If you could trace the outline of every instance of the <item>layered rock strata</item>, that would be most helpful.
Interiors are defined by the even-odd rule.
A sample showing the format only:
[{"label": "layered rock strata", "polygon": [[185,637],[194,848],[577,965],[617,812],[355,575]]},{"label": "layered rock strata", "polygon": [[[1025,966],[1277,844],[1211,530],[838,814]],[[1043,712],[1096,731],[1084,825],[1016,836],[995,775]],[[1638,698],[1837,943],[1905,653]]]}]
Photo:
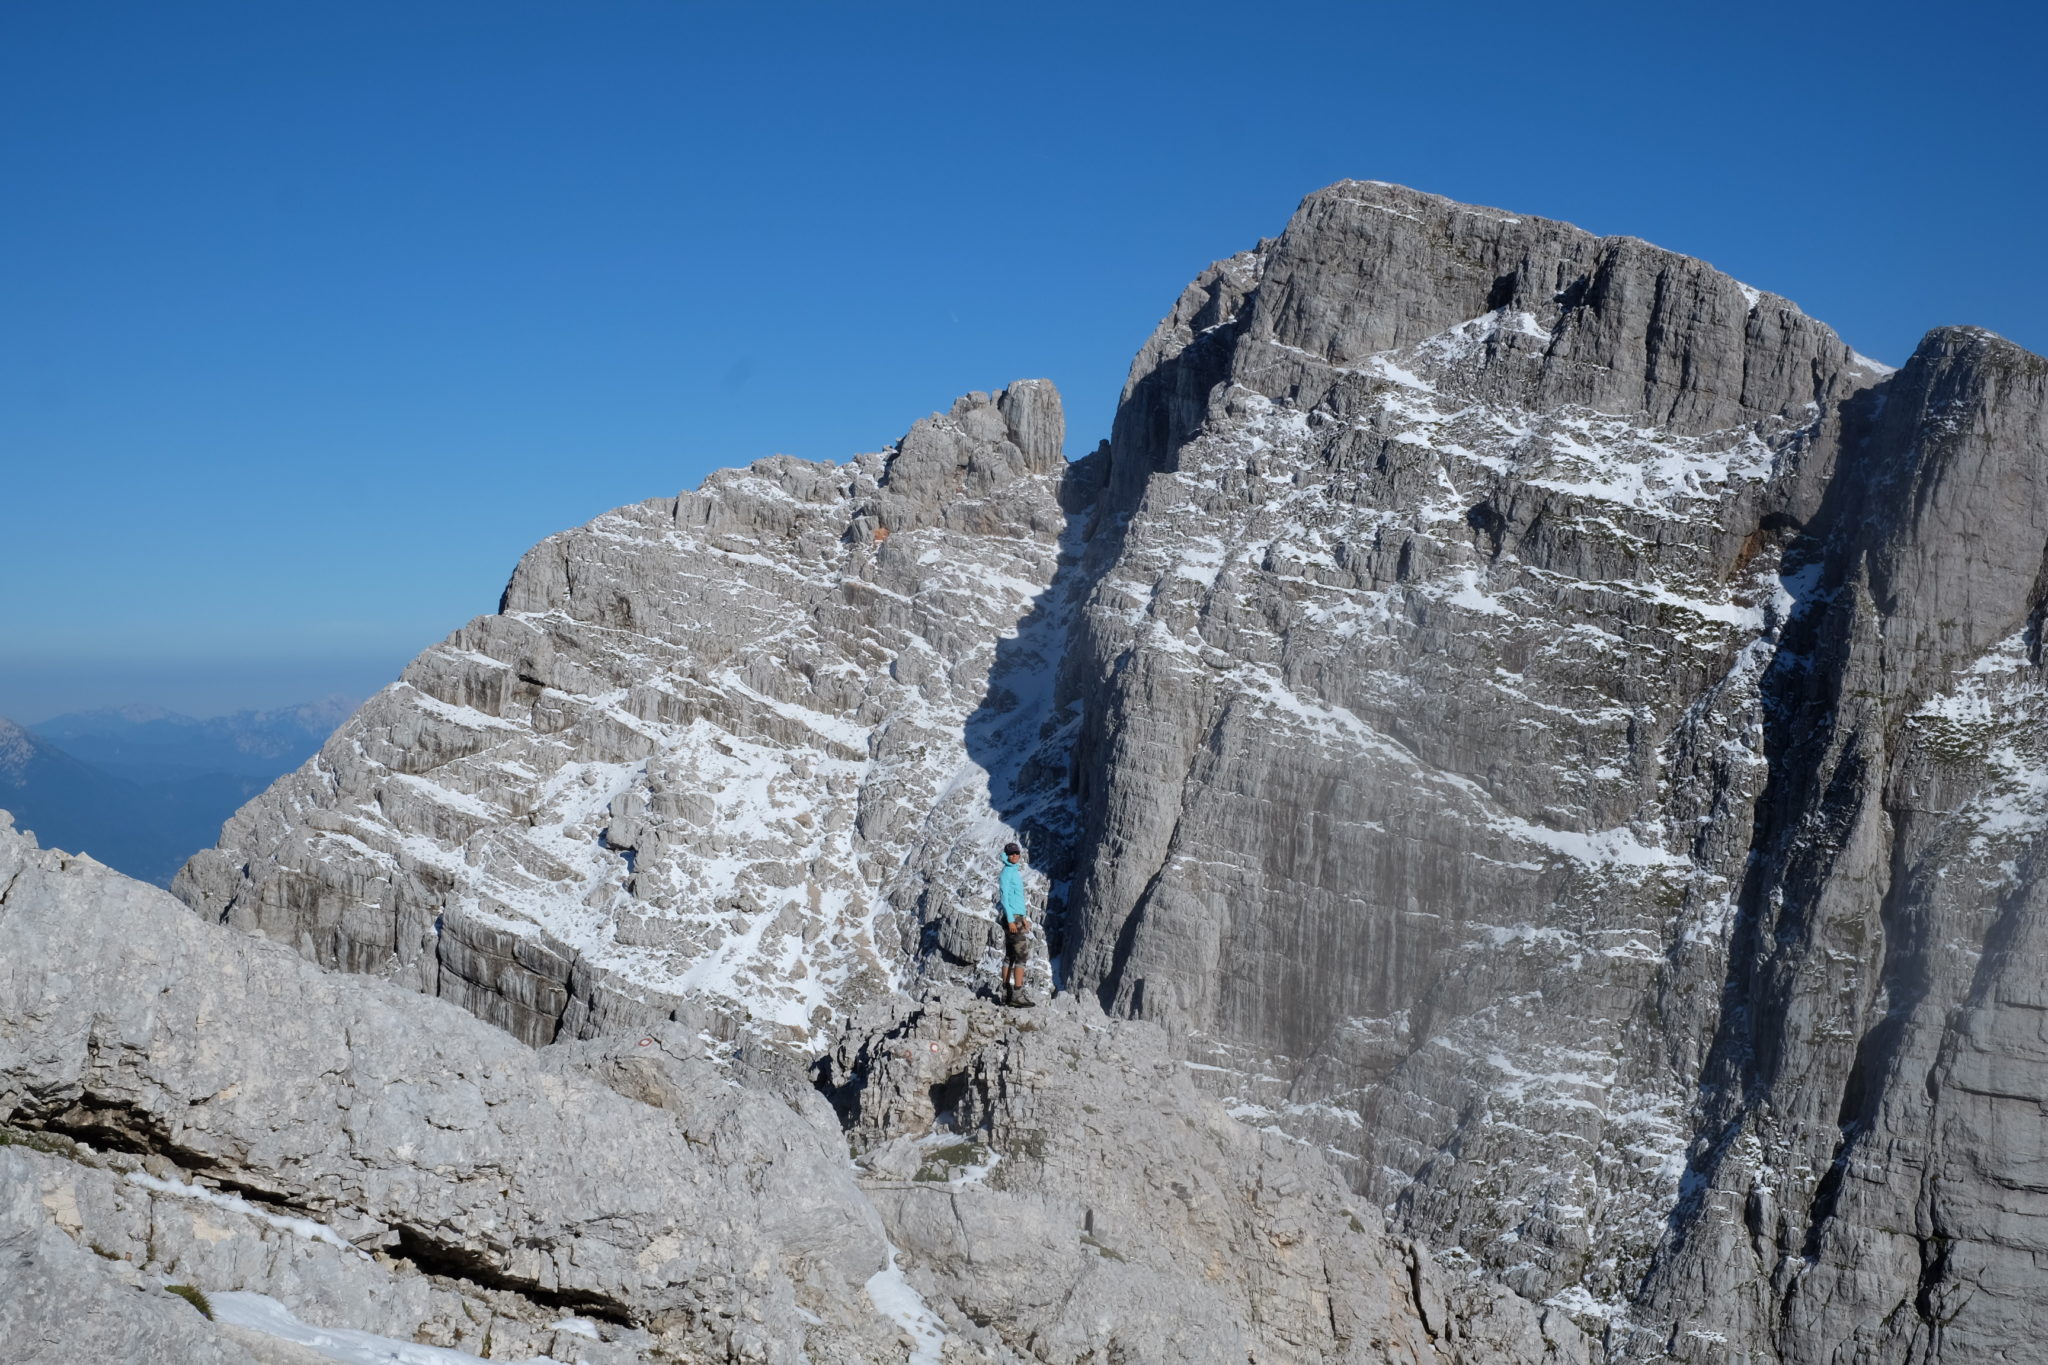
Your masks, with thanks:
[{"label": "layered rock strata", "polygon": [[889,1259],[880,1225],[853,1182],[833,1114],[803,1080],[779,1093],[720,1065],[703,1037],[674,1024],[640,1037],[539,1053],[456,1009],[384,983],[325,973],[283,948],[199,922],[164,894],[91,863],[44,851],[0,828],[0,1120],[42,1140],[16,1158],[34,1161],[50,1219],[102,1259],[209,1290],[255,1290],[283,1301],[306,1320],[467,1349],[547,1349],[550,1323],[572,1317],[616,1332],[625,1361],[662,1346],[684,1356],[772,1361],[888,1359],[898,1334],[862,1291]]},{"label": "layered rock strata", "polygon": [[1107,450],[1062,467],[1046,386],[969,397],[888,452],[834,467],[775,460],[550,540],[522,563],[504,607],[421,659],[301,773],[243,812],[179,885],[193,904],[336,965],[393,976],[545,1042],[719,998],[801,1046],[916,977],[967,982],[987,962],[987,854],[1015,831],[1032,847],[1061,981],[1147,1021],[1243,1116],[1316,1146],[1405,1234],[1441,1248],[1439,1270],[1571,1315],[1616,1358],[1821,1360],[1849,1341],[1867,1359],[2042,1358],[2037,1226],[2048,1213],[2026,1132],[2048,1095],[2033,1027],[2035,842],[2048,817],[2042,740],[2044,362],[1974,329],[1938,330],[1893,374],[1781,299],[1657,247],[1370,183],[1343,182],[1306,199],[1282,235],[1205,271],[1138,355]]},{"label": "layered rock strata", "polygon": [[[1063,421],[1057,392],[1040,380],[964,398],[886,451],[837,466],[779,457],[712,476],[697,492],[623,508],[543,543],[521,560],[496,615],[481,617],[423,656],[341,727],[314,760],[244,809],[178,879],[177,894],[222,920],[290,943],[320,964],[380,975],[456,1002],[535,1044],[662,1016],[679,997],[713,998],[789,1039],[819,1036],[842,1005],[892,989],[925,942],[978,962],[986,950],[995,849],[1034,821],[1029,803],[1006,803],[1008,787],[1046,722],[1051,666],[1035,649],[1064,618],[1046,595],[1063,549]],[[1000,649],[1007,683],[992,695],[989,679]]]}]

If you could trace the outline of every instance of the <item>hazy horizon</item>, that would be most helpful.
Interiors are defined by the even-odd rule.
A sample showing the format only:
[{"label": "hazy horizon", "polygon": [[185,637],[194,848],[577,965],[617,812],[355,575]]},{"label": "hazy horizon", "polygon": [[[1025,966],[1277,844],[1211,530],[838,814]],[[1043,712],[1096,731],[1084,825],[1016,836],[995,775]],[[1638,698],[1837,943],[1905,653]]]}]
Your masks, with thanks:
[{"label": "hazy horizon", "polygon": [[137,660],[54,663],[41,666],[0,663],[0,717],[31,729],[61,715],[129,706],[150,706],[204,721],[245,711],[277,710],[341,696],[359,703],[395,679],[411,655],[394,661],[375,656],[352,660],[274,660],[249,663],[196,661],[168,664]]}]

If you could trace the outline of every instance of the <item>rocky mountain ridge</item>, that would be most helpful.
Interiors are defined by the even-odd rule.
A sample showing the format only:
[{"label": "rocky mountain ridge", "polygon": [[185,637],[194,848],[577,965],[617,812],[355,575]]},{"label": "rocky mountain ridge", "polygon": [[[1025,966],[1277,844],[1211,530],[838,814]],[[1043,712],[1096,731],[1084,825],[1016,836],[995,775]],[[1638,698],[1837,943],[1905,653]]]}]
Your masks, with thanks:
[{"label": "rocky mountain ridge", "polygon": [[128,874],[166,887],[196,849],[212,843],[225,819],[280,775],[300,765],[355,707],[347,698],[330,697],[317,702],[269,711],[246,711],[201,721],[153,707],[134,706],[60,715],[27,727],[0,716],[0,805],[53,846],[87,852]]},{"label": "rocky mountain ridge", "polygon": [[195,849],[215,835],[221,817],[264,789],[264,782],[232,779],[216,782],[139,785],[80,758],[33,730],[0,716],[0,806],[54,844],[89,851],[137,876],[166,887]]},{"label": "rocky mountain ridge", "polygon": [[1941,328],[1894,374],[1782,300],[1657,247],[1368,182],[1344,182],[1307,198],[1282,235],[1206,270],[1139,353],[1107,446],[1067,465],[1049,384],[967,396],[886,451],[839,466],[770,460],[550,539],[523,560],[502,606],[419,659],[298,773],[243,811],[176,887],[202,913],[460,1004],[535,1044],[594,1037],[711,1005],[732,1030],[816,1053],[846,1017],[986,970],[990,850],[1014,836],[1031,848],[1057,980],[1143,1021],[1242,1117],[1319,1149],[1444,1271],[1574,1317],[1612,1359],[1864,1359],[2039,1358],[2038,1192],[2027,1129],[2048,1091],[2030,1024],[2040,773],[2044,362],[1982,331]]},{"label": "rocky mountain ridge", "polygon": [[[888,451],[836,467],[781,457],[714,476],[696,493],[622,509],[544,543],[521,561],[498,615],[474,621],[365,706],[312,762],[232,820],[220,848],[192,860],[178,893],[227,921],[289,940],[322,964],[380,973],[459,1001],[532,1043],[582,1036],[687,995],[719,997],[790,1038],[819,1038],[837,1008],[893,990],[933,925],[913,907],[967,903],[1006,827],[990,814],[990,786],[1010,779],[995,749],[1035,739],[1049,685],[1000,714],[988,699],[988,676],[1004,636],[1012,653],[1046,632],[1016,630],[1055,575],[1065,532],[1063,426],[1057,394],[1042,381],[964,398]],[[961,738],[971,727],[985,753],[970,759]]]},{"label": "rocky mountain ridge", "polygon": [[269,780],[303,763],[339,724],[357,709],[359,699],[337,694],[288,707],[244,710],[200,719],[155,706],[132,705],[61,714],[35,724],[35,732],[95,766],[132,781],[149,782],[224,773]]}]

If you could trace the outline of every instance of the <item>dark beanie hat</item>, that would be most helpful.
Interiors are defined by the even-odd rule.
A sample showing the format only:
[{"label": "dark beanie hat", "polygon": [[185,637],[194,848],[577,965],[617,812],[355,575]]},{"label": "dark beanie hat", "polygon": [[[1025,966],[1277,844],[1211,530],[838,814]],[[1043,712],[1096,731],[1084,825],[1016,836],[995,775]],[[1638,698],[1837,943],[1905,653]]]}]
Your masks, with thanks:
[{"label": "dark beanie hat", "polygon": [[1016,854],[1021,854],[1022,850],[1018,844],[1013,841],[1005,845],[1004,850],[1005,855]]}]

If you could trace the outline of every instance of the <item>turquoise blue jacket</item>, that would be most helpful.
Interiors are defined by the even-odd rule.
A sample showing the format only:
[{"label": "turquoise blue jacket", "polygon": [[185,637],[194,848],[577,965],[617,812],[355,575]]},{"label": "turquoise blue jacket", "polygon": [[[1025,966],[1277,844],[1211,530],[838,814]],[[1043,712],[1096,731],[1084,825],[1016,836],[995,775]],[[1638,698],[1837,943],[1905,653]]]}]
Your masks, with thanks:
[{"label": "turquoise blue jacket", "polygon": [[1003,916],[1007,922],[1026,917],[1028,909],[1021,863],[1013,865],[1005,859],[1000,872],[1000,888]]}]

